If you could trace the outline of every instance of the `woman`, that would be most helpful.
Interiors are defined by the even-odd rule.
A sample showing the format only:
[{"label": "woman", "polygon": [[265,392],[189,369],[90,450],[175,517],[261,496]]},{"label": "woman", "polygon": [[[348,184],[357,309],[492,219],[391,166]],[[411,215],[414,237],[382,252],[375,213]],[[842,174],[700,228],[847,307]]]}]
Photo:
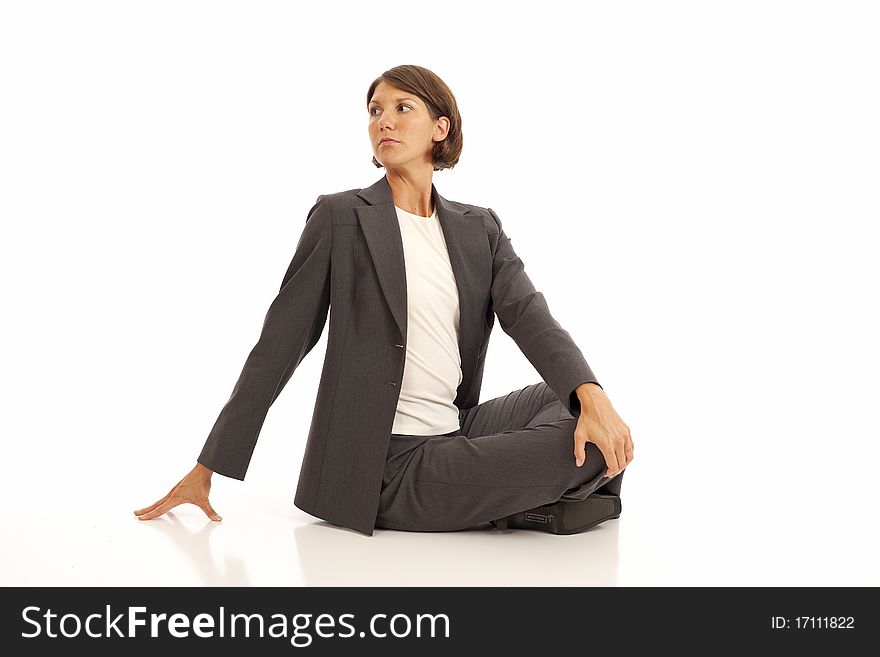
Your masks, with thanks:
[{"label": "woman", "polygon": [[[634,457],[631,435],[568,333],[554,320],[541,293],[535,290],[493,209],[450,201],[440,195],[431,181],[433,172],[456,165],[462,148],[461,119],[454,96],[444,82],[428,69],[408,64],[388,70],[371,83],[366,97],[374,165],[385,168],[385,176],[369,187],[319,196],[311,210],[278,294],[268,309],[261,333],[192,470],[164,498],[134,513],[142,520],[152,519],[185,502],[197,504],[212,521],[221,519],[208,500],[213,472],[243,480],[267,411],[302,360],[321,337],[329,309],[330,325],[325,360],[294,502],[297,507],[317,517],[371,536],[375,527],[420,531],[453,531],[484,523],[573,534],[619,514],[621,473]],[[541,375],[544,381],[478,404],[488,340],[495,316]]]}]

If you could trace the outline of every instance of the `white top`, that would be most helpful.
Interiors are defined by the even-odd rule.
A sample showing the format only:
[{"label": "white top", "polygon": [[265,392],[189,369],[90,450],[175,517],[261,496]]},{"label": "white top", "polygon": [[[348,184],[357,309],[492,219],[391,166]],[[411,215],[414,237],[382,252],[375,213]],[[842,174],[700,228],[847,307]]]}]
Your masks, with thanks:
[{"label": "white top", "polygon": [[462,377],[460,351],[458,346],[460,314],[458,292],[445,241],[435,208],[430,218],[406,212],[395,205],[403,244],[406,272],[407,312],[406,360],[392,432],[396,434],[427,435],[441,434],[460,429],[458,408],[453,403]]}]

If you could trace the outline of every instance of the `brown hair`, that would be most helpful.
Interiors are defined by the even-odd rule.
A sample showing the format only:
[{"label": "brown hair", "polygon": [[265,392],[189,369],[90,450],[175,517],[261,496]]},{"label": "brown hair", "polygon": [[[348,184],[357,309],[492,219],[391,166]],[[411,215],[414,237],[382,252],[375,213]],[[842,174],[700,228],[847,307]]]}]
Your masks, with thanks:
[{"label": "brown hair", "polygon": [[[435,171],[453,167],[458,161],[462,150],[463,138],[461,127],[461,118],[454,95],[444,81],[427,68],[415,65],[400,65],[384,72],[371,83],[367,93],[367,103],[368,107],[375,89],[381,81],[385,81],[394,86],[419,97],[426,105],[433,121],[444,115],[449,118],[450,124],[447,136],[441,141],[434,143],[432,157]],[[376,167],[383,167],[373,156],[372,161]]]}]

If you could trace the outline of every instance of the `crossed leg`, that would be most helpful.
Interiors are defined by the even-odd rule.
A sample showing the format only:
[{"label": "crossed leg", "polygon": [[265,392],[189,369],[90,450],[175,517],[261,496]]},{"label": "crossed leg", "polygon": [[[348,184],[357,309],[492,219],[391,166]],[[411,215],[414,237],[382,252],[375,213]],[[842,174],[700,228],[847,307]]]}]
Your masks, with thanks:
[{"label": "crossed leg", "polygon": [[586,462],[580,468],[575,465],[573,435],[577,422],[545,383],[540,381],[460,412],[460,432],[438,436],[393,436],[380,499],[376,527],[416,531],[451,531],[464,529],[520,511],[551,503],[563,498],[583,499],[602,486],[602,492],[619,492],[621,474],[611,480],[603,475],[607,467],[603,456],[594,443],[586,443]]}]

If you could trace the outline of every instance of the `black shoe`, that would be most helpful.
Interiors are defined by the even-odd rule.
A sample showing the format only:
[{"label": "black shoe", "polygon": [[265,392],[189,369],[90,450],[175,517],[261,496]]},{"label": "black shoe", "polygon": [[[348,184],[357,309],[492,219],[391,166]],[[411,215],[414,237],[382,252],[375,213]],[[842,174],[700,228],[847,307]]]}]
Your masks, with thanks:
[{"label": "black shoe", "polygon": [[573,501],[561,500],[526,511],[518,512],[497,520],[489,521],[496,529],[532,529],[557,534],[572,534],[581,532],[609,519],[619,518],[622,508],[620,496],[594,493],[583,500]]}]

